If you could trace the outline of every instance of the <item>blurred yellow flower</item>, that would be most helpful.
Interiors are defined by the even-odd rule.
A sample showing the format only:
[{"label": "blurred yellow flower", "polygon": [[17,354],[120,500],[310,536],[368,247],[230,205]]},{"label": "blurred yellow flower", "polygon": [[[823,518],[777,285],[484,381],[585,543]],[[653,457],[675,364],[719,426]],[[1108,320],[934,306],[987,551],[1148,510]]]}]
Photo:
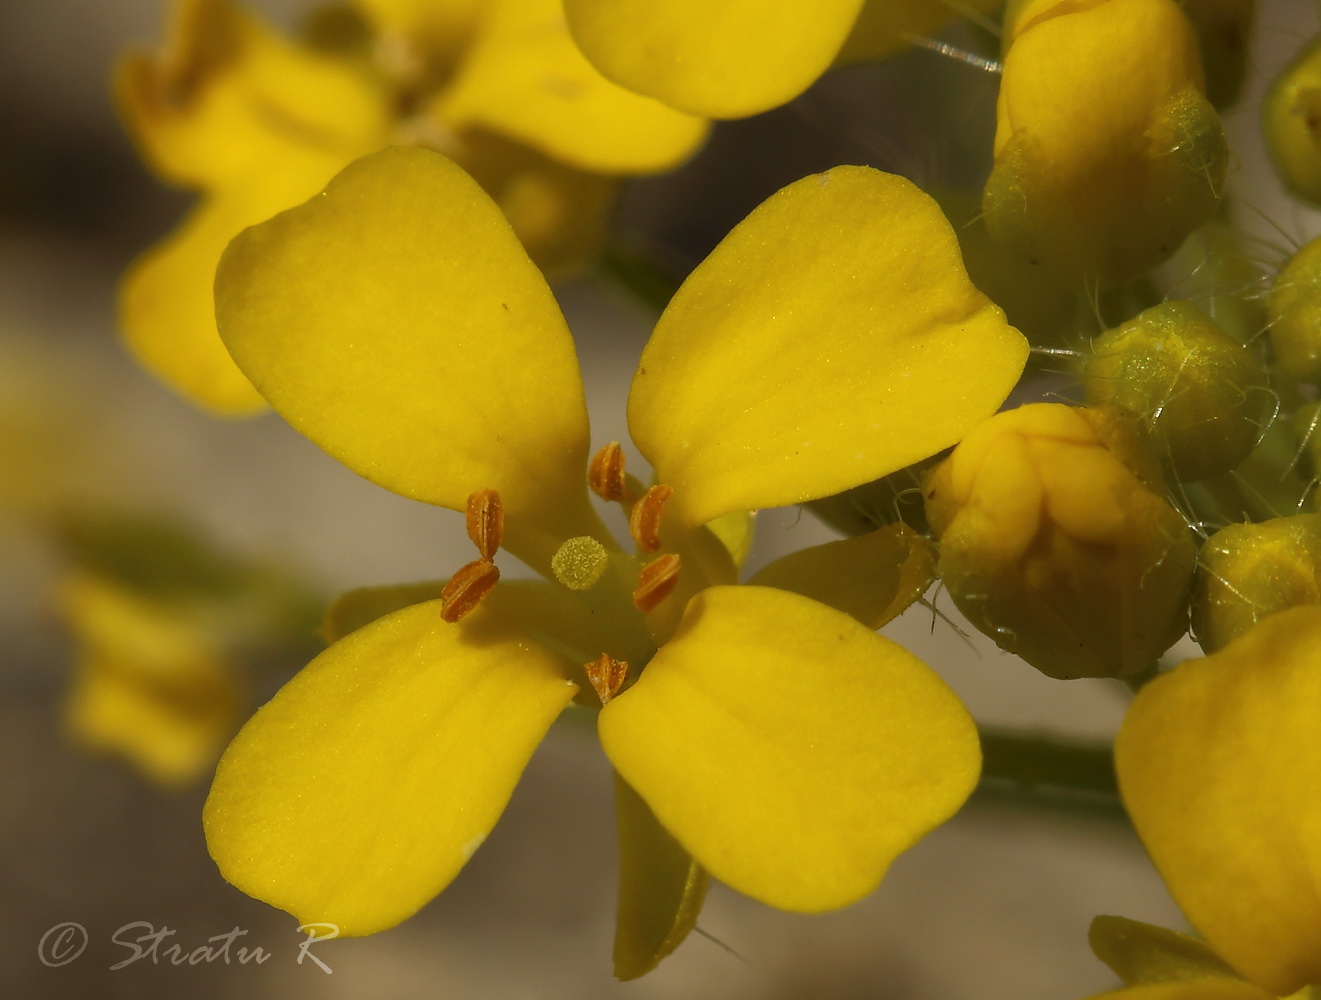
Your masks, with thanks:
[{"label": "blurred yellow flower", "polygon": [[1202,92],[1202,71],[1196,36],[1174,0],[1107,0],[1082,6],[1067,0],[1028,0],[1016,8],[1005,32],[1006,47],[997,110],[994,168],[984,190],[985,221],[992,238],[1056,277],[1077,285],[1112,284],[1131,280],[1173,254],[1192,230],[1209,218],[1218,203],[1228,155],[1218,116]]},{"label": "blurred yellow flower", "polygon": [[[957,809],[976,781],[979,757],[974,726],[951,692],[913,656],[869,629],[919,594],[929,578],[919,541],[900,528],[796,555],[740,587],[728,544],[739,548],[745,511],[807,500],[876,478],[951,444],[1002,401],[1022,369],[1027,345],[963,274],[955,237],[932,201],[907,182],[864,168],[843,167],[790,185],[738,225],[675,295],[644,350],[628,400],[629,429],[658,480],[647,488],[624,472],[619,446],[606,445],[589,464],[589,428],[573,341],[548,289],[490,200],[457,166],[429,151],[392,149],[352,164],[316,199],[240,236],[225,255],[217,281],[219,328],[239,365],[289,423],[361,474],[398,493],[465,512],[479,557],[452,576],[442,599],[404,607],[348,634],[309,665],[245,726],[223,757],[204,813],[209,847],[224,876],[244,890],[308,920],[335,922],[345,934],[371,934],[405,919],[447,885],[494,825],[533,749],[571,699],[599,709],[599,738],[618,775],[622,871],[616,973],[625,979],[649,970],[693,925],[707,873],[772,906],[811,912],[845,905],[873,890],[894,857]],[[584,475],[598,495],[630,504],[635,555],[622,551],[593,510]],[[495,583],[498,548],[540,571],[545,582]],[[428,595],[408,588],[345,611],[361,620]],[[863,578],[842,582],[839,566],[869,567]],[[846,604],[865,624],[815,598]]]},{"label": "blurred yellow flower", "polygon": [[972,430],[926,481],[927,518],[939,537],[939,576],[962,613],[981,631],[1052,678],[1118,676],[1153,668],[1158,656],[1186,631],[1188,593],[1194,565],[1193,541],[1185,522],[1157,491],[1160,472],[1134,418],[1116,407],[1078,408],[1040,402],[998,414]]},{"label": "blurred yellow flower", "polygon": [[193,401],[219,414],[243,415],[266,405],[226,354],[215,329],[212,285],[217,262],[228,241],[241,230],[308,199],[351,160],[391,144],[430,145],[461,161],[497,200],[539,263],[552,270],[576,267],[596,250],[617,177],[671,169],[704,139],[708,124],[612,85],[590,67],[570,41],[556,0],[505,0],[479,5],[453,0],[363,4],[383,33],[352,38],[337,48],[288,39],[227,0],[178,0],[169,36],[159,52],[128,55],[117,68],[115,87],[119,110],[148,164],[167,181],[201,192],[202,199],[175,233],[143,255],[125,276],[120,303],[121,325],[130,347],[147,368]]},{"label": "blurred yellow flower", "polygon": [[181,607],[143,597],[105,577],[77,571],[66,577],[59,588],[58,605],[76,640],[75,678],[65,705],[65,725],[73,739],[89,748],[125,757],[150,779],[167,787],[186,784],[207,769],[237,725],[243,698],[234,664],[227,662],[215,638]]},{"label": "blurred yellow flower", "polygon": [[[1244,981],[1196,996],[1285,997],[1321,980],[1321,799],[1321,745],[1315,733],[1321,709],[1321,606],[1304,604],[1266,617],[1215,654],[1184,663],[1144,687],[1134,699],[1115,744],[1115,758],[1121,793],[1135,827],[1176,902],[1219,959]],[[1193,997],[1193,991],[1170,988],[1169,997]]]}]

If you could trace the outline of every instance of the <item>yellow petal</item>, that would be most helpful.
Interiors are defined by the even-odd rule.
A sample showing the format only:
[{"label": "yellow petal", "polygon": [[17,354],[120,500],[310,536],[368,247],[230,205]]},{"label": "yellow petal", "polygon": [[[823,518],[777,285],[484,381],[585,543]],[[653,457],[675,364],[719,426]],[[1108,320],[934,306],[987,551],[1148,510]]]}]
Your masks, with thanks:
[{"label": "yellow petal", "polygon": [[[587,415],[573,343],[553,297],[494,204],[468,176],[444,157],[423,149],[392,148],[357,161],[335,178],[323,195],[239,236],[224,255],[217,277],[217,314],[222,336],[238,364],[267,399],[294,427],[360,474],[395,492],[462,511],[475,490],[495,489],[504,500],[509,549],[546,565],[559,541],[596,528],[585,487],[588,441]],[[529,541],[524,535],[533,527],[557,539]]]},{"label": "yellow petal", "polygon": [[120,295],[120,325],[127,343],[143,366],[187,399],[219,415],[244,416],[265,410],[267,404],[233,361],[216,328],[214,290],[216,267],[228,243],[245,227],[257,224],[315,194],[348,161],[334,157],[302,153],[281,159],[279,169],[251,175],[205,199],[173,235],[144,253],[126,273]]},{"label": "yellow petal", "polygon": [[1238,978],[1203,941],[1157,926],[1121,917],[1103,915],[1095,917],[1089,929],[1089,943],[1095,955],[1127,984],[1196,980],[1210,978]]},{"label": "yellow petal", "polygon": [[696,923],[709,881],[708,875],[658,823],[645,802],[616,773],[615,782],[617,824],[620,847],[620,878],[616,936],[613,956],[615,976],[622,980],[636,979],[652,969],[682,942]]},{"label": "yellow petal", "polygon": [[1213,656],[1185,663],[1142,689],[1130,709],[1116,742],[1116,764],[1122,796],[1137,830],[1176,901],[1219,956],[1250,981],[1281,997],[1321,978],[1321,800],[1321,745],[1316,736],[1316,720],[1321,712],[1321,608],[1308,605],[1273,614]]},{"label": "yellow petal", "polygon": [[585,59],[569,35],[560,0],[498,0],[453,81],[440,98],[441,116],[454,126],[480,125],[524,142],[561,161],[585,169],[607,173],[642,173],[669,169],[679,164],[699,146],[709,129],[705,119],[683,113],[609,82]]},{"label": "yellow petal", "polygon": [[1013,386],[1027,357],[1027,342],[969,281],[962,267],[956,238],[934,201],[904,179],[863,167],[841,167],[796,182],[768,200],[730,233],[675,294],[644,351],[628,402],[631,434],[690,523],[703,523],[725,513],[802,502],[879,478],[950,445],[997,408]]},{"label": "yellow petal", "polygon": [[827,69],[846,40],[863,0],[823,0],[810,4],[797,0],[723,0],[719,4],[695,0],[565,0],[565,10],[573,35],[587,57],[607,77],[632,90],[652,96],[678,109],[709,117],[734,118],[758,113],[789,101],[802,92]]},{"label": "yellow petal", "polygon": [[955,812],[976,784],[980,761],[975,727],[960,703],[940,679],[911,654],[841,613],[798,595],[769,588],[724,586],[706,589],[691,602],[675,636],[656,655],[634,686],[606,705],[598,718],[602,745],[621,776],[644,798],[664,827],[715,877],[748,895],[779,908],[813,913],[850,904],[873,890],[895,857]]},{"label": "yellow petal", "polygon": [[906,525],[899,522],[856,537],[831,542],[790,553],[763,568],[749,581],[755,585],[776,587],[806,596],[849,614],[870,629],[879,628],[900,613],[923,595],[935,578],[936,555],[933,546]]},{"label": "yellow petal", "polygon": [[159,52],[129,54],[115,70],[116,103],[145,159],[166,178],[189,186],[207,187],[238,179],[256,170],[269,170],[293,152],[314,152],[339,157],[341,163],[380,145],[386,135],[388,106],[384,94],[371,80],[339,61],[283,39],[258,18],[226,0],[182,0],[176,5],[168,39]]},{"label": "yellow petal", "polygon": [[441,622],[438,601],[404,609],[355,632],[314,659],[244,726],[222,758],[203,815],[208,848],[224,876],[241,890],[294,914],[302,922],[331,922],[348,936],[372,934],[406,919],[451,881],[495,824],[536,745],[577,689],[562,676],[562,661],[479,607],[457,627]]}]

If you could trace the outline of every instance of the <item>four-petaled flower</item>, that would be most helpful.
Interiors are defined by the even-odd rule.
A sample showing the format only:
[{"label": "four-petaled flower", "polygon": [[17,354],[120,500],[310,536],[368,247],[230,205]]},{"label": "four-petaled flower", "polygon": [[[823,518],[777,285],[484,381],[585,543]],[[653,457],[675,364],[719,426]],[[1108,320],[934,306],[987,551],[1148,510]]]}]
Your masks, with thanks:
[{"label": "four-petaled flower", "polygon": [[[538,741],[572,699],[599,709],[599,738],[618,775],[623,867],[616,972],[637,976],[676,945],[695,919],[707,873],[772,906],[811,912],[846,905],[874,889],[893,858],[955,811],[977,781],[976,729],[955,697],[918,659],[870,629],[923,590],[902,571],[914,537],[900,528],[795,554],[739,587],[734,557],[715,531],[757,508],[798,503],[872,480],[947,447],[999,405],[1021,372],[1027,345],[962,271],[955,237],[934,203],[907,181],[855,166],[807,178],[778,193],[733,231],[675,294],[643,352],[627,404],[632,438],[657,475],[649,489],[627,475],[612,444],[591,460],[584,395],[571,337],[549,290],[490,199],[452,162],[428,150],[391,149],[352,164],[317,198],[241,235],[230,247],[217,274],[218,326],[237,363],[289,423],[359,473],[398,493],[465,512],[479,557],[451,577],[444,599],[409,605],[350,632],[307,667],[247,724],[223,757],[204,813],[209,850],[230,882],[308,921],[333,921],[348,935],[373,933],[405,919],[449,883],[495,823]],[[623,551],[601,524],[586,486],[631,504],[636,555]],[[542,573],[546,582],[496,583],[497,547]],[[804,593],[850,607],[853,617]],[[872,564],[856,578],[840,570]]]}]

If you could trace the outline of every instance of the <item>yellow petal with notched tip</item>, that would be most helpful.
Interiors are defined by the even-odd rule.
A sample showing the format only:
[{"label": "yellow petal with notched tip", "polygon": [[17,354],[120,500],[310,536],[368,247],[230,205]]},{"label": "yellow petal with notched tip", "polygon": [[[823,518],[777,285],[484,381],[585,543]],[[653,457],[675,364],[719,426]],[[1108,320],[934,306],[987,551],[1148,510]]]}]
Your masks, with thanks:
[{"label": "yellow petal with notched tip", "polygon": [[573,35],[587,57],[607,77],[628,88],[694,114],[718,118],[744,117],[783,104],[800,94],[828,68],[846,40],[863,0],[722,0],[716,4],[699,0],[565,0],[564,7]]},{"label": "yellow petal with notched tip", "polygon": [[669,169],[679,164],[700,145],[710,127],[705,119],[679,112],[653,99],[636,94],[607,80],[585,58],[569,36],[560,0],[498,0],[439,105],[442,118],[455,127],[479,125],[528,144],[565,163],[603,173],[640,173]]},{"label": "yellow petal with notched tip", "polygon": [[628,402],[631,434],[689,523],[703,523],[730,511],[786,505],[833,494],[897,470],[949,446],[998,407],[1017,380],[1028,353],[1026,341],[965,275],[954,233],[933,200],[902,178],[863,167],[842,167],[798,181],[772,197],[735,228],[683,284],[663,314],[642,356]]},{"label": "yellow petal with notched tip", "polygon": [[616,813],[620,850],[620,879],[616,934],[613,953],[614,975],[621,980],[635,979],[645,974],[672,952],[695,926],[709,882],[709,876],[657,821],[646,804],[616,773],[615,780]]},{"label": "yellow petal with notched tip", "polygon": [[221,760],[203,815],[208,848],[224,876],[241,890],[294,914],[302,922],[333,922],[347,936],[371,934],[394,925],[414,913],[452,880],[496,822],[536,745],[577,689],[563,677],[563,662],[480,606],[457,626],[442,622],[438,600],[409,607],[356,631],[312,661],[244,726]]},{"label": "yellow petal with notched tip", "polygon": [[880,628],[920,598],[935,579],[936,556],[933,546],[905,524],[896,523],[853,538],[843,539],[792,552],[758,571],[750,582],[755,585],[775,587],[801,594],[851,615],[870,629]]},{"label": "yellow petal with notched tip", "polygon": [[597,524],[586,499],[587,415],[572,339],[550,291],[488,196],[454,163],[428,150],[392,148],[357,161],[342,172],[320,196],[240,235],[223,258],[217,278],[217,314],[222,336],[237,362],[274,408],[301,432],[361,475],[397,493],[462,511],[473,491],[493,488],[502,496],[511,546],[532,523],[557,539],[535,543],[534,561],[546,561],[563,538],[592,532]]},{"label": "yellow petal with notched tip", "polygon": [[1116,765],[1121,793],[1138,833],[1176,901],[1219,956],[1249,980],[1282,997],[1321,976],[1321,796],[1321,748],[1315,725],[1321,710],[1321,608],[1309,604],[1269,616],[1216,654],[1183,664],[1143,688],[1134,700],[1116,741]]},{"label": "yellow petal with notched tip", "polygon": [[257,224],[315,194],[348,161],[318,154],[299,154],[283,158],[279,169],[257,173],[206,198],[171,236],[144,253],[127,271],[120,293],[120,326],[131,350],[148,370],[191,401],[219,415],[242,416],[265,410],[266,402],[234,363],[216,328],[214,290],[216,267],[228,243],[245,227]]},{"label": "yellow petal with notched tip", "polygon": [[598,723],[603,747],[618,771],[686,850],[715,877],[747,895],[782,909],[813,912],[851,904],[874,889],[895,857],[956,811],[977,782],[980,760],[975,726],[955,696],[933,672],[902,648],[825,605],[773,588],[718,586],[695,596],[673,638],[658,652],[634,685],[603,708]]}]

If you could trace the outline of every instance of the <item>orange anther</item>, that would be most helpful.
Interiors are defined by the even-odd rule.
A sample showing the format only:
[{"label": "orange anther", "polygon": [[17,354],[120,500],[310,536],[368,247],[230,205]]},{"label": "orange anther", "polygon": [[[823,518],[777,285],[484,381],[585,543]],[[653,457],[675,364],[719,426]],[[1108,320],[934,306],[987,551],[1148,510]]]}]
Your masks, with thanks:
[{"label": "orange anther", "polygon": [[492,560],[503,541],[504,514],[502,503],[498,492],[490,489],[483,489],[469,495],[467,502],[466,515],[467,532],[483,559]]},{"label": "orange anther", "polygon": [[598,659],[585,665],[584,669],[588,678],[604,706],[619,692],[627,675],[628,662],[617,660],[604,652]]},{"label": "orange anther", "polygon": [[660,546],[659,531],[665,505],[673,492],[673,488],[659,483],[649,488],[644,496],[633,505],[630,515],[629,527],[631,536],[641,551],[648,552],[656,551]]},{"label": "orange anther", "polygon": [[625,498],[628,493],[625,475],[625,457],[620,444],[616,441],[608,444],[599,450],[593,457],[589,466],[588,475],[589,488],[597,495],[607,501],[617,501]]},{"label": "orange anther", "polygon": [[635,607],[644,613],[648,613],[661,603],[675,588],[680,567],[680,557],[673,553],[667,553],[656,558],[642,568],[632,597]]},{"label": "orange anther", "polygon": [[457,622],[472,611],[495,586],[500,576],[498,568],[488,559],[483,558],[465,564],[452,576],[443,589],[441,596],[442,603],[441,618],[448,623]]}]

